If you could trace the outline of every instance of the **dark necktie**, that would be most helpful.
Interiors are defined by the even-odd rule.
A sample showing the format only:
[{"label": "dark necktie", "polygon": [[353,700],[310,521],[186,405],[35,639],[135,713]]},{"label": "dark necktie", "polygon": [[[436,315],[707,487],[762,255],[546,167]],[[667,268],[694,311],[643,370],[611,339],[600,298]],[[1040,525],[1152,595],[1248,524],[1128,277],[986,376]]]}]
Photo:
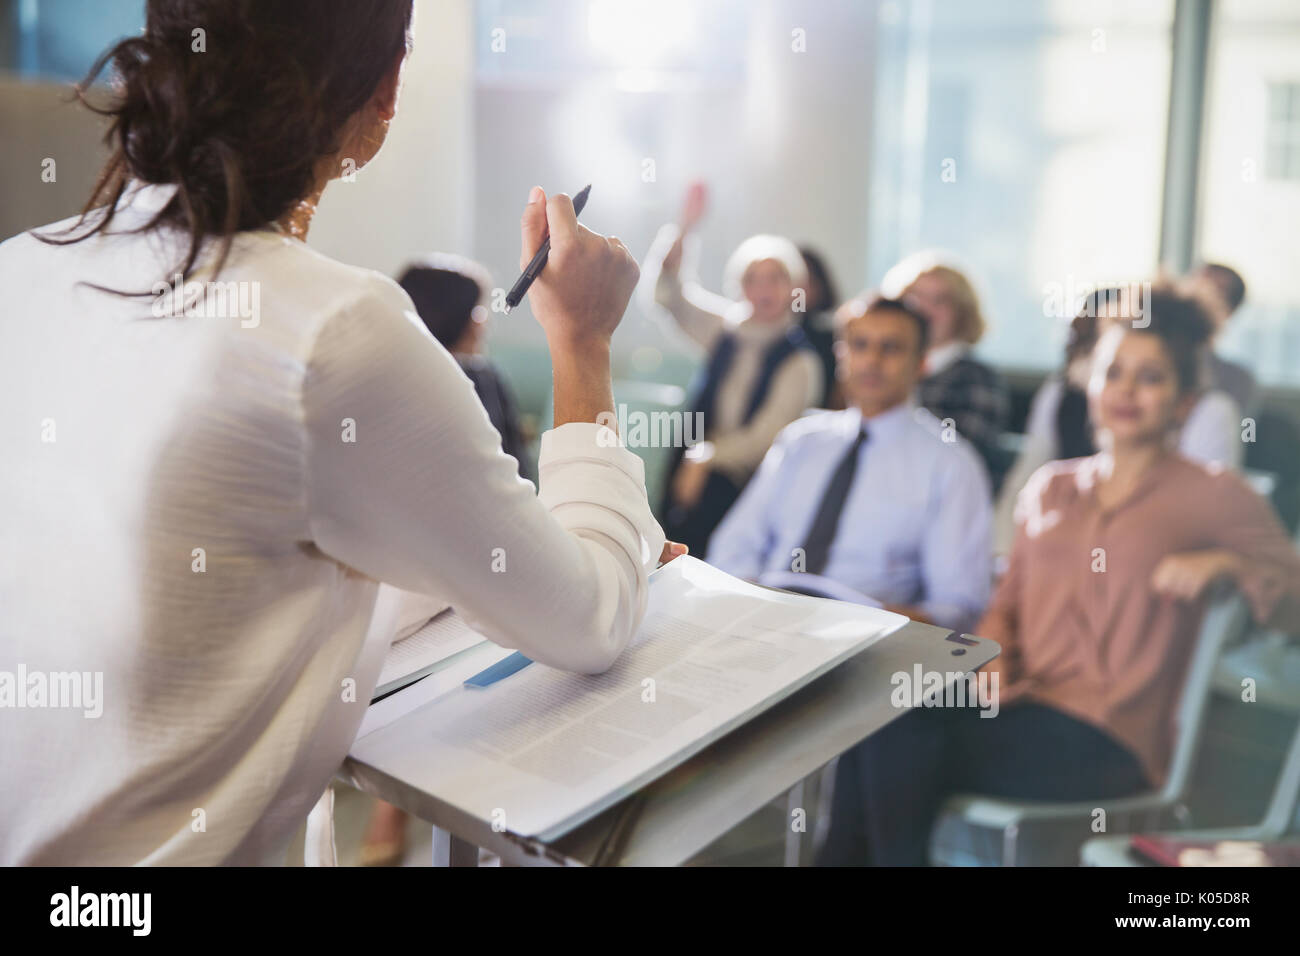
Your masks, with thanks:
[{"label": "dark necktie", "polygon": [[824,571],[840,517],[855,475],[859,450],[868,437],[864,426],[835,469],[819,508],[805,539],[805,572],[819,574]]}]

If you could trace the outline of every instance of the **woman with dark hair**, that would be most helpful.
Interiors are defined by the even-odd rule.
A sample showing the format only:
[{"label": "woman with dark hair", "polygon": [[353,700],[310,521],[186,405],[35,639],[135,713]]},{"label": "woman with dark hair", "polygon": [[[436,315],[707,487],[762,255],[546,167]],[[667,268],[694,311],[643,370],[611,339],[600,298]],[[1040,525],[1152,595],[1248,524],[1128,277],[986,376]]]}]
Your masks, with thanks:
[{"label": "woman with dark hair", "polygon": [[1211,585],[1228,582],[1245,595],[1258,622],[1285,630],[1300,627],[1300,558],[1269,506],[1234,473],[1188,461],[1173,448],[1171,439],[1196,398],[1209,324],[1193,302],[1157,292],[1139,304],[1143,323],[1116,322],[1102,335],[1094,352],[1088,396],[1100,451],[1092,456],[1049,464],[1038,470],[1021,496],[1012,560],[976,633],[1000,642],[1003,652],[980,674],[1000,710],[992,720],[973,708],[916,708],[843,756],[837,769],[833,821],[824,863],[925,864],[932,821],[948,794],[970,792],[1021,800],[1111,800],[1160,786],[1172,752],[1175,711]]},{"label": "woman with dark hair", "polygon": [[997,444],[1008,419],[1010,403],[1009,391],[1003,378],[989,365],[976,358],[972,351],[986,331],[985,316],[971,279],[942,254],[934,250],[915,253],[892,267],[882,279],[882,291],[888,296],[902,299],[927,318],[929,325],[929,347],[917,396],[918,403],[951,427],[979,453],[987,467],[993,490],[999,488],[1006,466]]},{"label": "woman with dark hair", "polygon": [[805,261],[795,244],[782,236],[759,234],[744,240],[730,256],[724,272],[724,296],[707,291],[692,276],[698,238],[693,231],[706,212],[707,188],[699,181],[689,186],[679,222],[663,226],[646,257],[644,284],[651,312],[665,311],[675,326],[707,356],[691,389],[690,412],[701,419],[705,438],[688,448],[675,449],[667,469],[666,486],[659,512],[667,536],[686,543],[692,552],[706,558],[709,538],[759,466],[776,435],[822,397],[822,366],[792,307],[797,293],[807,282]]},{"label": "woman with dark hair", "polygon": [[1034,395],[1026,423],[1023,443],[998,495],[994,521],[994,554],[1002,558],[1008,554],[1014,535],[1014,507],[1019,494],[1032,474],[1047,461],[1091,455],[1096,451],[1087,411],[1086,387],[1091,367],[1091,354],[1098,338],[1100,318],[1105,310],[1119,304],[1121,289],[1099,289],[1090,294],[1068,327],[1063,368],[1047,377]]},{"label": "woman with dark hair", "polygon": [[[357,731],[397,624],[399,589],[445,600],[484,636],[560,668],[593,673],[609,667],[638,627],[647,599],[647,574],[669,551],[646,503],[641,462],[596,421],[613,410],[608,346],[638,277],[624,245],[580,227],[568,197],[533,190],[522,217],[521,263],[550,235],[550,260],[529,295],[553,358],[556,428],[543,436],[541,494],[518,476],[465,376],[417,319],[411,300],[390,278],[328,259],[301,242],[328,181],[365,165],[379,150],[395,114],[412,13],[412,0],[149,0],[144,34],[120,42],[99,61],[116,72],[108,136],[113,155],[83,216],[0,244],[0,277],[9,297],[0,335],[0,438],[8,456],[0,475],[0,525],[6,538],[0,570],[1,645],[32,673],[82,672],[102,678],[93,709],[11,709],[0,726],[8,787],[0,791],[0,864],[283,863],[289,839],[328,784]],[[206,31],[206,53],[190,51],[197,27]]]},{"label": "woman with dark hair", "polygon": [[[1124,312],[1127,289],[1108,288],[1093,291],[1071,323],[1065,350],[1064,370],[1047,378],[1034,395],[1026,425],[1024,441],[998,495],[994,523],[994,553],[1002,560],[1009,552],[1014,538],[1016,501],[1032,475],[1048,461],[1088,456],[1097,451],[1085,388],[1092,364],[1092,352],[1101,334]],[[1239,436],[1240,410],[1228,394],[1216,388],[1205,388],[1204,371],[1197,381],[1194,401],[1176,434],[1179,451],[1192,460],[1238,467],[1244,455]],[[1202,350],[1202,363],[1208,356],[1208,342]]]},{"label": "woman with dark hair", "polygon": [[798,247],[807,269],[807,280],[805,308],[801,318],[801,325],[808,340],[821,360],[823,373],[823,390],[817,405],[823,408],[837,410],[844,408],[844,401],[838,381],[834,348],[834,311],[839,303],[838,291],[822,255],[808,245]]}]

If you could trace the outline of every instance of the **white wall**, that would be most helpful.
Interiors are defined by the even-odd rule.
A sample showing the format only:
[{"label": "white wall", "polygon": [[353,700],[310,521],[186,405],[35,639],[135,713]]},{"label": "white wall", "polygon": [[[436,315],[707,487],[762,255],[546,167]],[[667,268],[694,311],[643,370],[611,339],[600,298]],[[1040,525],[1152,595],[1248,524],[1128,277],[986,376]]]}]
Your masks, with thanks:
[{"label": "white wall", "polygon": [[[83,206],[107,154],[100,145],[103,129],[102,122],[85,108],[67,102],[69,88],[47,84],[23,84],[10,77],[0,76],[0,189],[0,239],[75,214]],[[52,158],[55,182],[42,181],[42,162]]]},{"label": "white wall", "polygon": [[[807,4],[789,0],[761,0],[743,5],[743,14],[701,39],[705,53],[739,38],[738,69],[672,76],[648,93],[620,88],[614,71],[505,76],[480,85],[476,97],[476,256],[490,268],[497,286],[509,286],[518,271],[518,219],[533,183],[572,193],[590,181],[593,196],[582,218],[592,229],[619,235],[638,258],[644,255],[659,225],[677,217],[685,184],[698,176],[712,186],[713,205],[702,227],[701,281],[719,291],[724,260],[741,240],[754,232],[777,232],[824,251],[844,295],[866,285],[868,168],[873,83],[874,3]],[[637,346],[681,354],[680,342],[663,334],[634,302],[615,340],[615,370]],[[493,342],[541,345],[543,339],[526,306],[494,321]],[[526,39],[512,39],[503,57],[526,54]],[[792,30],[805,30],[806,51],[792,50]],[[655,160],[655,182],[643,181],[643,161]]]},{"label": "white wall", "polygon": [[473,143],[472,138],[473,81],[472,0],[417,0],[413,53],[407,64],[399,109],[382,152],[350,182],[333,182],[327,190],[310,231],[309,243],[332,257],[395,274],[407,260],[431,250],[466,251],[472,242]]}]

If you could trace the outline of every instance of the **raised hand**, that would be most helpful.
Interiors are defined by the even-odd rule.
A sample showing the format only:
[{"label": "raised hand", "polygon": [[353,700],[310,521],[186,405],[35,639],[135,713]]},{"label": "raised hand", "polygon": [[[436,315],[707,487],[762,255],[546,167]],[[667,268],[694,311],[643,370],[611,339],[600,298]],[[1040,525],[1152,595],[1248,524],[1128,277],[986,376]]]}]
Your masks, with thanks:
[{"label": "raised hand", "polygon": [[706,184],[702,181],[697,180],[692,182],[687,189],[680,221],[680,226],[683,233],[687,232],[694,228],[707,212],[708,198],[708,192]]}]

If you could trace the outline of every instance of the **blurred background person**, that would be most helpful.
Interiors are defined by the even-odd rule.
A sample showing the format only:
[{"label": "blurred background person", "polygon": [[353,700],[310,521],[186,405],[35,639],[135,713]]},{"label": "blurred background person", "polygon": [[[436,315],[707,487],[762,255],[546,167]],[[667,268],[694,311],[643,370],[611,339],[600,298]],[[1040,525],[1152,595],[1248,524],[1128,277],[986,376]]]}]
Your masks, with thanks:
[{"label": "blurred background person", "polygon": [[[1070,325],[1062,371],[1049,377],[1034,395],[1020,451],[999,492],[994,525],[994,552],[1001,557],[1008,555],[1014,538],[1016,501],[1032,475],[1046,462],[1086,456],[1096,452],[1094,430],[1085,390],[1092,365],[1092,353],[1100,334],[1117,322],[1128,323],[1125,289],[1109,288],[1092,292]],[[1180,453],[1191,460],[1239,468],[1243,459],[1239,408],[1226,392],[1205,386],[1208,339],[1200,354],[1201,369],[1189,408],[1174,435]]]},{"label": "blurred background person", "polygon": [[1071,320],[1066,342],[1064,367],[1049,376],[1034,394],[1020,450],[1000,489],[994,519],[994,554],[1003,557],[1009,553],[1014,536],[1014,509],[1021,490],[1035,471],[1048,461],[1088,456],[1096,451],[1087,405],[1087,385],[1092,363],[1092,352],[1099,334],[1099,312],[1110,302],[1118,302],[1119,289],[1106,289],[1093,292],[1079,313]]},{"label": "blurred background person", "polygon": [[1232,397],[1242,414],[1251,414],[1255,409],[1258,389],[1254,374],[1244,365],[1221,357],[1213,348],[1213,343],[1223,335],[1229,322],[1240,308],[1246,297],[1246,285],[1239,273],[1230,267],[1217,263],[1202,263],[1192,270],[1184,280],[1184,289],[1196,298],[1208,315],[1213,325],[1213,333],[1208,358],[1210,385],[1225,392]]},{"label": "blurred background person", "polygon": [[486,354],[486,341],[489,312],[483,302],[492,289],[490,275],[483,266],[465,257],[446,253],[436,253],[405,268],[398,282],[411,298],[423,322],[438,341],[451,353],[473,384],[492,424],[501,435],[503,450],[518,461],[520,476],[537,483],[527,448],[529,437],[524,434],[512,389]]},{"label": "blurred background person", "polygon": [[929,324],[906,304],[867,294],[850,301],[837,311],[839,374],[849,408],[805,417],[784,428],[757,473],[715,534],[710,562],[732,574],[767,585],[882,606],[916,619],[964,631],[974,625],[988,601],[991,578],[987,537],[992,523],[988,479],[976,453],[963,441],[944,441],[942,424],[913,402]]},{"label": "blurred background person", "polygon": [[807,278],[805,310],[801,317],[801,324],[809,341],[821,360],[823,375],[823,390],[816,406],[834,410],[843,409],[845,405],[836,373],[834,311],[839,302],[838,292],[824,257],[809,245],[798,247],[807,271]]},{"label": "blurred background person", "polygon": [[985,321],[976,292],[969,278],[934,251],[924,251],[908,257],[889,270],[880,284],[884,295],[904,300],[928,320],[930,342],[918,390],[918,403],[932,412],[940,421],[951,419],[958,433],[975,448],[985,462],[993,486],[996,490],[1006,469],[999,448],[999,439],[1007,424],[1010,404],[1008,388],[1000,375],[988,365],[972,356],[972,349],[985,332]]},{"label": "blurred background person", "polygon": [[1208,592],[1216,583],[1236,587],[1247,599],[1255,619],[1266,626],[1300,629],[1300,557],[1268,504],[1236,474],[1185,459],[1171,441],[1196,400],[1210,323],[1192,300],[1157,292],[1141,304],[1147,328],[1113,323],[1096,346],[1088,392],[1100,450],[1096,455],[1048,464],[1035,473],[1021,497],[1011,562],[976,633],[1001,642],[1002,654],[982,670],[999,678],[1000,709],[995,719],[982,719],[979,708],[915,708],[839,758],[831,828],[821,862],[925,865],[932,821],[946,796],[961,791],[1021,800],[1062,801],[1121,798],[1160,786],[1172,752],[1175,713]]},{"label": "blurred background person", "polygon": [[779,431],[822,398],[822,364],[792,308],[794,293],[808,282],[804,260],[795,244],[780,236],[758,235],[746,239],[728,259],[724,280],[725,297],[707,291],[690,277],[693,271],[684,250],[707,207],[707,191],[701,182],[688,188],[679,224],[664,225],[646,257],[642,280],[656,305],[667,311],[681,331],[705,351],[707,358],[693,388],[690,411],[703,416],[704,441],[674,452],[659,513],[667,537],[687,545],[693,555],[707,557],[709,538],[754,472]]}]

